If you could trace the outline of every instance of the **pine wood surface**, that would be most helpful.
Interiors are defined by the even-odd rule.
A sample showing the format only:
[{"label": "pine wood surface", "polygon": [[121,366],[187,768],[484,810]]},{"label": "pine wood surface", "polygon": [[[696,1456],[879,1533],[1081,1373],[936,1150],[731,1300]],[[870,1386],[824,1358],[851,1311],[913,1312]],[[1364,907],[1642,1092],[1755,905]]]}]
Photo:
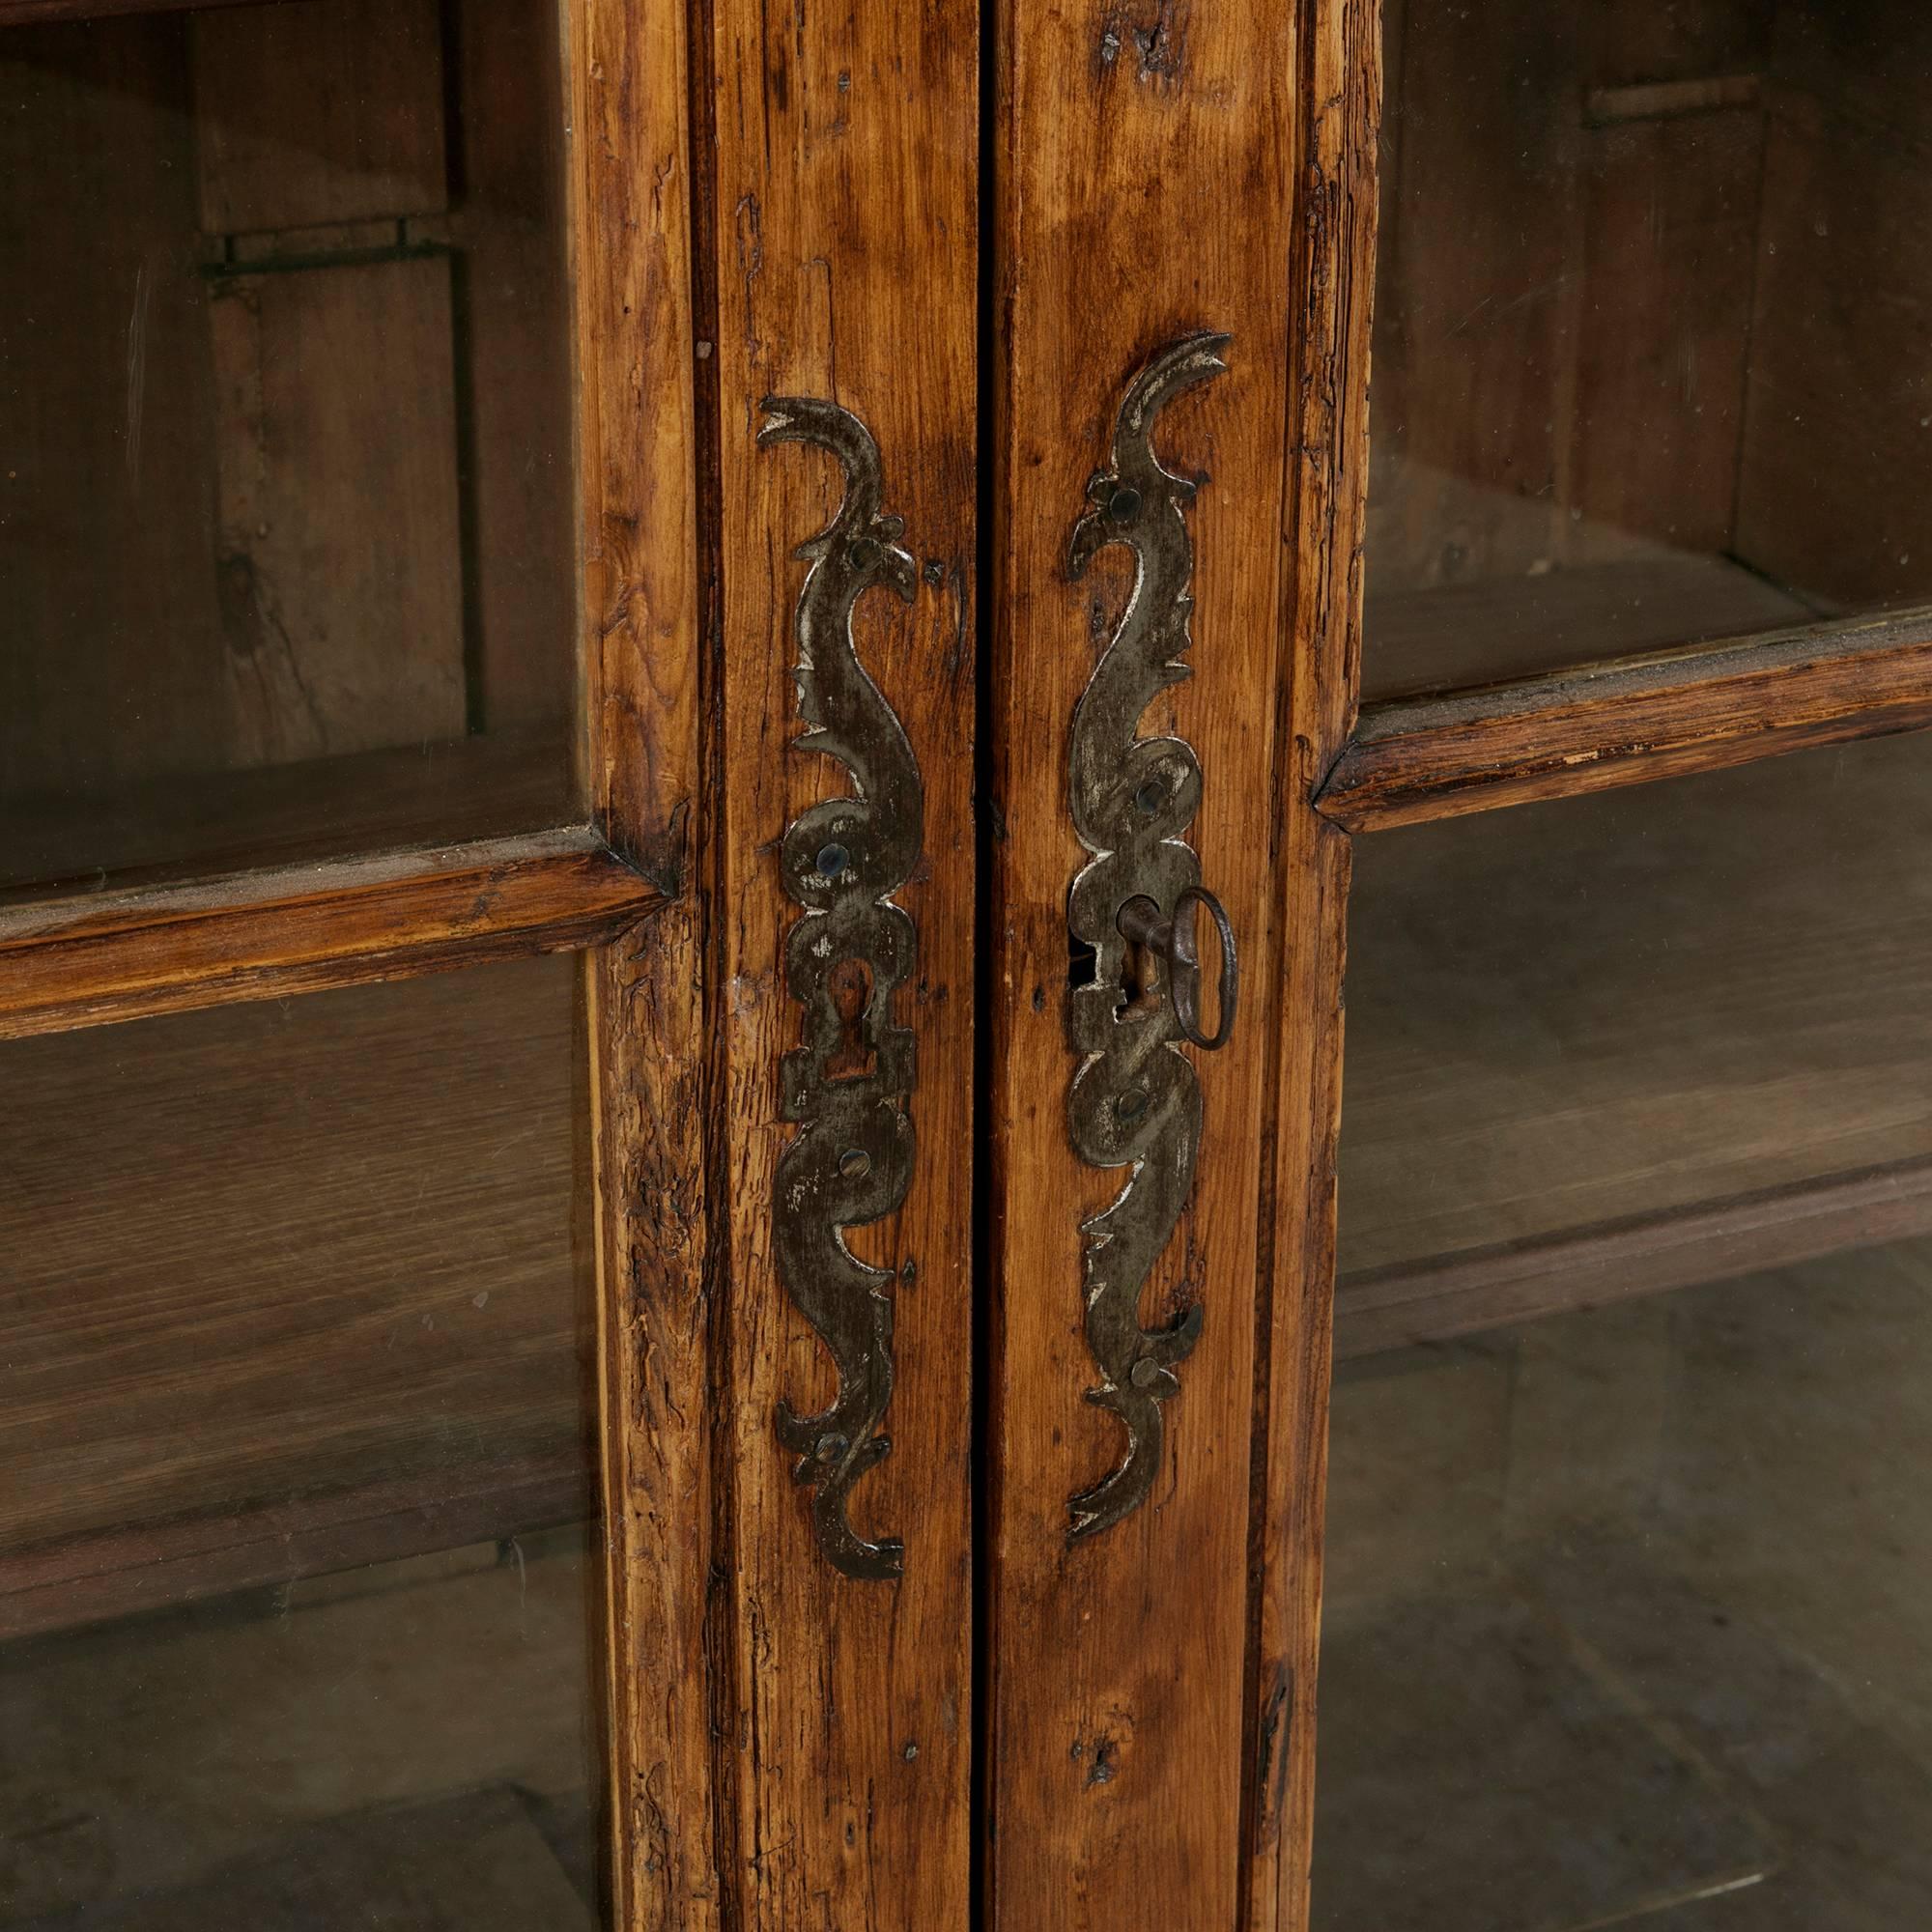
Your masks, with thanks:
[{"label": "pine wood surface", "polygon": [[714,1367],[727,1304],[713,1250],[710,1147],[718,1087],[709,1020],[716,1008],[704,943],[712,921],[699,696],[712,677],[712,643],[699,622],[699,510],[691,216],[696,184],[686,9],[577,0],[565,17],[573,136],[567,159],[579,407],[583,771],[599,827],[669,899],[646,945],[611,944],[585,962],[595,1201],[612,1927],[618,1932],[702,1932],[722,1926],[738,1872],[724,1807],[730,1758],[716,1631],[728,1554],[714,1466],[724,1378]]},{"label": "pine wood surface", "polygon": [[661,895],[586,828],[575,827],[448,848],[384,853],[325,864],[255,870],[190,886],[139,888],[0,909],[0,1039],[350,984],[407,978],[525,954],[580,949],[627,927],[661,904]]},{"label": "pine wood surface", "polygon": [[[991,1375],[987,1923],[1005,1928],[1234,1925],[1241,1906],[1240,1832],[1249,1785],[1249,1540],[1258,1307],[1271,1287],[1257,1268],[1264,1114],[1282,977],[1277,793],[1293,762],[1277,739],[1276,695],[1289,675],[1282,549],[1294,388],[1290,299],[1300,209],[1296,139],[1308,78],[1293,14],[1052,8],[1018,0],[999,16],[991,56],[1001,79],[991,164],[997,211],[989,749],[993,763],[991,1052]],[[1087,580],[1068,582],[1065,546],[1108,448],[1124,387],[1150,354],[1201,328],[1230,333],[1229,371],[1168,407],[1152,439],[1169,469],[1204,478],[1187,517],[1194,544],[1191,676],[1149,706],[1139,733],[1177,729],[1200,754],[1204,800],[1189,836],[1238,933],[1246,1000],[1227,1052],[1197,1061],[1207,1113],[1190,1205],[1141,1299],[1144,1322],[1201,1304],[1206,1326],[1165,1408],[1168,1461],[1145,1507],[1069,1549],[1067,1499],[1112,1468],[1122,1448],[1119,1424],[1083,1396],[1100,1378],[1084,1340],[1080,1222],[1116,1197],[1126,1176],[1086,1168],[1067,1141],[1067,884],[1085,858],[1068,814],[1066,743],[1073,709],[1127,591],[1122,552],[1103,553]]]},{"label": "pine wood surface", "polygon": [[1921,728],[1932,722],[1932,615],[1916,611],[1798,628],[1652,656],[1608,661],[1504,683],[1370,705],[1319,794],[1320,810],[1350,831],[1368,831],[1738,766],[1772,755]]},{"label": "pine wood surface", "polygon": [[[950,5],[909,36],[892,9],[768,22],[735,3],[695,13],[699,38],[687,45],[683,9],[581,9],[579,257],[594,429],[585,450],[593,652],[591,780],[613,843],[678,895],[645,950],[611,949],[594,972],[605,1310],[607,1482],[612,1509],[620,1924],[907,1926],[966,1921],[968,1695],[969,1191],[973,415],[975,18]],[[798,1033],[777,968],[792,910],[779,889],[775,845],[790,815],[844,783],[844,771],[794,754],[791,611],[804,568],[790,554],[835,508],[841,480],[823,452],[754,449],[759,398],[775,391],[826,396],[859,412],[883,449],[887,509],[905,517],[923,583],[913,611],[861,610],[862,652],[905,723],[925,775],[926,862],[900,897],[920,925],[920,971],[897,1004],[919,1036],[918,1174],[898,1222],[853,1236],[855,1252],[919,1269],[898,1290],[893,1450],[856,1500],[862,1529],[904,1534],[907,1575],[899,1584],[853,1583],[824,1564],[772,1422],[781,1393],[806,1407],[828,1386],[820,1350],[775,1280],[768,1243],[773,1163],[790,1132],[778,1118],[778,1058]]]},{"label": "pine wood surface", "polygon": [[1282,792],[1276,888],[1284,921],[1272,1114],[1264,1130],[1273,1156],[1263,1224],[1262,1267],[1274,1286],[1257,1342],[1262,1373],[1254,1405],[1255,1492],[1250,1523],[1250,1629],[1243,1748],[1251,1778],[1243,1812],[1242,1920],[1253,1932],[1304,1932],[1309,1922],[1336,1219],[1336,1165],[1343,1085],[1343,991],[1351,842],[1311,808],[1315,789],[1352,727],[1360,677],[1365,497],[1369,481],[1368,369],[1375,293],[1378,145],[1381,105],[1380,8],[1376,0],[1308,0],[1303,7],[1299,101],[1303,195],[1293,258],[1290,535],[1293,546],[1287,781]]},{"label": "pine wood surface", "polygon": [[[729,1319],[723,1447],[735,1548],[725,1631],[729,1730],[747,1743],[735,1769],[736,1922],[749,1928],[824,1922],[872,1932],[968,1922],[968,1787],[975,1716],[971,1684],[972,1227],[975,839],[972,811],[979,17],[976,0],[936,0],[912,17],[894,0],[785,16],[745,0],[713,0],[705,58],[716,145],[707,257],[714,266],[719,646],[715,937],[721,979],[720,1209],[728,1208]],[[848,1236],[853,1253],[896,1271],[891,1453],[855,1490],[852,1518],[862,1535],[904,1538],[903,1579],[855,1582],[825,1562],[772,1421],[781,1398],[809,1413],[835,1386],[823,1347],[792,1306],[772,1265],[773,1166],[798,1129],[780,1122],[778,1058],[801,1037],[780,962],[797,912],[779,887],[776,840],[806,805],[852,789],[844,765],[788,749],[799,730],[793,610],[806,571],[795,548],[829,523],[844,488],[836,458],[806,446],[754,447],[763,396],[823,396],[857,412],[882,451],[886,511],[901,516],[920,577],[912,607],[874,591],[857,612],[861,655],[903,724],[923,776],[924,857],[897,899],[918,926],[918,964],[895,997],[895,1018],[917,1037],[916,1157],[906,1204],[895,1217]]]}]

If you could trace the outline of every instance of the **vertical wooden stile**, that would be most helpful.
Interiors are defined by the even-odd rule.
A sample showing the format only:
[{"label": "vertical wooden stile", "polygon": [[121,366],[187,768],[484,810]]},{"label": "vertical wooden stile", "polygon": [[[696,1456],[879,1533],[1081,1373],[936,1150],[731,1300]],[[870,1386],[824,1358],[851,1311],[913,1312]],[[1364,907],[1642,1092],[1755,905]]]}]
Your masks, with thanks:
[{"label": "vertical wooden stile", "polygon": [[597,1201],[613,1924],[617,1932],[700,1932],[723,1923],[722,1806],[715,1762],[712,1591],[727,1548],[713,1489],[715,1346],[719,1321],[704,1127],[711,1081],[704,952],[708,909],[700,864],[710,831],[700,749],[699,548],[691,278],[692,167],[688,128],[686,22],[682,1],[576,0],[567,16],[572,259],[577,349],[586,781],[594,813],[612,844],[673,897],[644,927],[589,955],[587,971]]},{"label": "vertical wooden stile", "polygon": [[[730,1228],[727,1442],[734,1535],[732,1644],[737,1923],[748,1928],[818,1925],[889,1932],[967,1922],[967,1803],[971,1747],[971,1238],[974,843],[970,801],[974,691],[978,14],[975,0],[939,0],[913,12],[887,0],[826,10],[708,0],[710,117],[715,135],[716,428],[722,558],[719,960],[725,1079],[719,1121]],[[780,964],[797,910],[781,889],[778,843],[786,824],[810,803],[853,788],[842,762],[799,751],[796,611],[807,566],[796,550],[833,521],[846,482],[830,452],[803,444],[755,445],[766,396],[821,398],[858,415],[881,452],[884,512],[900,517],[917,570],[913,603],[875,588],[856,608],[858,651],[905,730],[923,780],[923,859],[895,898],[916,923],[918,957],[893,1016],[916,1036],[915,1170],[900,1212],[847,1236],[855,1255],[894,1271],[895,1386],[883,1427],[892,1451],[852,1492],[852,1521],[862,1536],[904,1540],[899,1580],[852,1579],[832,1568],[811,1531],[809,1501],[773,1432],[779,1402],[817,1410],[834,1389],[827,1353],[778,1280],[772,1242],[775,1165],[797,1130],[779,1118],[777,1066],[801,1031]]]},{"label": "vertical wooden stile", "polygon": [[[578,299],[589,441],[584,451],[592,793],[615,844],[675,895],[672,906],[595,967],[614,1686],[619,1926],[910,1928],[967,1922],[970,1705],[972,1005],[977,10],[954,0],[907,15],[883,0],[833,14],[706,0],[693,7],[578,0]],[[924,857],[895,899],[917,922],[919,959],[893,1016],[917,1036],[916,1171],[902,1210],[848,1236],[853,1253],[897,1273],[890,1454],[853,1491],[855,1526],[906,1544],[899,1580],[853,1579],[827,1562],[774,1421],[780,1400],[817,1409],[832,1390],[825,1349],[789,1299],[773,1259],[774,1171],[795,1129],[780,1111],[780,1058],[801,1036],[781,960],[797,910],[781,888],[780,837],[802,808],[851,788],[844,765],[798,751],[795,609],[808,565],[795,554],[837,511],[844,478],[823,449],[755,446],[765,397],[820,397],[859,415],[878,441],[886,497],[919,566],[914,603],[867,594],[855,617],[860,655],[904,724],[924,779]]]},{"label": "vertical wooden stile", "polygon": [[[1262,1139],[1284,960],[1277,912],[1283,821],[1275,692],[1291,667],[1282,625],[1289,452],[1302,410],[1291,410],[1290,272],[1303,193],[1294,155],[1301,88],[1294,12],[1007,3],[994,40],[1001,93],[991,160],[997,215],[992,668],[989,682],[995,818],[992,892],[992,1372],[988,1925],[1134,1932],[1236,1925],[1242,1899],[1240,1835],[1249,1774],[1249,1536],[1256,1382],[1259,1214],[1268,1172]],[[1073,710],[1127,595],[1120,550],[1072,582],[1066,548],[1130,379],[1161,348],[1201,329],[1229,334],[1228,371],[1167,407],[1151,439],[1168,470],[1202,479],[1187,516],[1193,543],[1191,675],[1147,708],[1140,735],[1178,731],[1199,754],[1204,791],[1189,838],[1239,937],[1245,1001],[1228,1050],[1196,1062],[1206,1111],[1190,1203],[1140,1301],[1148,1325],[1200,1305],[1206,1325],[1165,1407],[1165,1463],[1146,1503],[1126,1519],[1070,1547],[1067,1501],[1120,1458],[1120,1425],[1083,1396],[1099,1378],[1083,1335],[1082,1221],[1115,1199],[1126,1176],[1087,1167],[1071,1151],[1067,1122],[1068,882],[1085,856],[1068,814],[1068,732]]]},{"label": "vertical wooden stile", "polygon": [[1313,809],[1312,798],[1354,727],[1359,687],[1371,331],[1375,270],[1381,43],[1378,0],[1303,0],[1301,163],[1293,292],[1294,342],[1286,605],[1293,653],[1282,693],[1285,716],[1277,887],[1284,923],[1281,1004],[1269,1134],[1274,1158],[1264,1220],[1264,1266],[1276,1285],[1260,1332],[1263,1399],[1257,1404],[1253,1628],[1247,1740],[1253,1778],[1244,1818],[1244,1932],[1306,1932],[1314,1823],[1316,1711],[1336,1229],[1335,1161],[1342,1095],[1342,999],[1350,841]]}]

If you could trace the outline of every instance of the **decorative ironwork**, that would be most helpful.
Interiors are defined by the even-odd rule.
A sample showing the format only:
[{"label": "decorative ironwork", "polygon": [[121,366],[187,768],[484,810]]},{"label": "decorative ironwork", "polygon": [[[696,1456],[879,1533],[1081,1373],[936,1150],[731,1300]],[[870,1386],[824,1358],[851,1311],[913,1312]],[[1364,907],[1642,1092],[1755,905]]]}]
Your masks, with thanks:
[{"label": "decorative ironwork", "polygon": [[[1185,514],[1197,485],[1163,469],[1151,446],[1151,426],[1168,401],[1223,372],[1229,336],[1200,332],[1159,351],[1128,386],[1115,425],[1109,469],[1094,474],[1068,550],[1069,576],[1078,581],[1099,551],[1118,543],[1134,552],[1137,573],[1123,612],[1073,714],[1070,748],[1070,812],[1089,859],[1070,884],[1066,917],[1076,957],[1091,952],[1093,978],[1069,992],[1068,1041],[1082,1058],[1067,1094],[1069,1134],[1077,1153],[1092,1166],[1133,1170],[1113,1205],[1083,1223],[1087,1343],[1104,1379],[1086,1398],[1119,1416],[1127,1436],[1124,1458],[1102,1481],[1069,1499],[1071,1542],[1116,1524],[1148,1498],[1163,1457],[1163,1405],[1179,1390],[1176,1368],[1192,1352],[1204,1326],[1199,1303],[1157,1329],[1141,1325],[1141,1290],[1172,1235],[1191,1187],[1202,1125],[1201,1089],[1179,1041],[1222,1045],[1232,1022],[1236,972],[1227,917],[1201,886],[1198,858],[1183,837],[1201,802],[1202,773],[1194,750],[1179,736],[1138,737],[1140,717],[1163,689],[1188,677],[1193,551]],[[1215,1037],[1200,1033],[1193,908],[1208,905],[1222,934],[1222,1008]]]},{"label": "decorative ironwork", "polygon": [[898,544],[903,519],[883,513],[882,459],[872,436],[855,414],[826,400],[766,397],[758,446],[799,441],[830,450],[844,468],[845,495],[831,524],[794,552],[810,564],[796,608],[797,687],[804,727],[793,748],[836,757],[850,769],[858,795],[813,805],[785,828],[780,861],[786,892],[804,910],[785,940],[787,990],[804,1007],[803,1045],[782,1058],[781,1112],[801,1129],[778,1160],[774,1249],[785,1290],[823,1341],[838,1369],[838,1394],[824,1411],[801,1416],[781,1399],[776,1427],[782,1445],[798,1457],[793,1479],[812,1489],[811,1516],[822,1552],[850,1577],[892,1578],[902,1574],[903,1546],[897,1539],[864,1540],[847,1520],[851,1487],[891,1451],[881,1432],[894,1381],[892,1273],[864,1264],[847,1251],[842,1231],[877,1221],[901,1206],[913,1176],[914,1128],[907,1105],[917,1080],[913,1033],[891,1023],[894,994],[915,964],[915,923],[890,896],[905,883],[922,855],[923,793],[919,766],[901,723],[856,654],[853,610],[867,589],[889,586],[909,603],[916,593],[915,558]]}]

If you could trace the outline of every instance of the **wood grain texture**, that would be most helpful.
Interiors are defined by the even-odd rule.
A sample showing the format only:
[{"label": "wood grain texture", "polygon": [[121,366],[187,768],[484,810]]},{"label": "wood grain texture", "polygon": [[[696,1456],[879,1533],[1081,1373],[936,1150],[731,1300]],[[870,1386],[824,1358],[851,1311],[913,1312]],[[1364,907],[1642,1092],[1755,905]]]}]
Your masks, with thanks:
[{"label": "wood grain texture", "polygon": [[[1274,698],[1284,677],[1282,549],[1293,387],[1288,292],[1301,192],[1295,146],[1303,86],[1293,13],[1011,1],[999,14],[992,57],[1001,84],[990,162],[997,200],[990,731],[995,810],[991,925],[991,1380],[987,1924],[1018,1932],[1045,1925],[1122,1932],[1236,1923],[1244,1789],[1251,1442],[1255,1353],[1263,1127],[1282,956],[1274,852],[1283,758]],[[1071,715],[1129,590],[1124,552],[1105,552],[1078,584],[1067,577],[1067,543],[1108,450],[1125,386],[1151,354],[1203,328],[1230,333],[1229,371],[1168,406],[1151,439],[1170,470],[1204,478],[1186,516],[1194,547],[1191,677],[1162,694],[1136,724],[1141,736],[1175,730],[1199,753],[1204,796],[1189,837],[1237,932],[1249,1000],[1226,1052],[1197,1062],[1206,1116],[1190,1203],[1141,1296],[1144,1324],[1200,1305],[1206,1325],[1165,1407],[1166,1463],[1142,1508],[1069,1549],[1067,1499],[1112,1469],[1123,1450],[1119,1422],[1083,1397],[1101,1378],[1085,1341],[1081,1223],[1119,1195],[1125,1176],[1085,1166],[1068,1142],[1068,883],[1086,859],[1068,810]]]},{"label": "wood grain texture", "polygon": [[[676,896],[644,948],[608,948],[592,973],[603,1267],[620,1925],[629,1928],[826,1923],[879,1930],[966,1920],[968,1691],[969,1202],[972,626],[975,16],[957,4],[928,14],[914,32],[881,0],[846,15],[769,21],[736,2],[685,12],[583,0],[574,21],[580,296],[594,794],[613,843]],[[769,1245],[773,1166],[782,1144],[777,1065],[799,1024],[777,969],[791,910],[779,886],[775,842],[796,809],[844,783],[844,771],[786,753],[796,727],[791,613],[804,568],[791,552],[832,513],[841,483],[829,457],[753,448],[760,397],[775,390],[826,396],[861,413],[883,448],[888,499],[923,561],[913,611],[861,611],[862,652],[905,723],[925,773],[927,862],[901,897],[920,924],[920,973],[898,1003],[919,1037],[918,1168],[907,1208],[854,1248],[905,1268],[897,1308],[893,1455],[866,1482],[863,1525],[906,1535],[906,1577],[896,1585],[848,1581],[824,1564],[772,1422],[781,1393],[805,1406],[823,1388],[824,1357],[774,1275]]]},{"label": "wood grain texture", "polygon": [[1788,630],[1685,650],[1614,661],[1469,690],[1372,704],[1318,794],[1321,812],[1354,833],[1737,766],[1793,751],[1921,728],[1932,722],[1932,614],[1921,611]]},{"label": "wood grain texture", "polygon": [[0,651],[0,783],[13,801],[24,794],[87,792],[218,759],[224,723],[216,581],[210,565],[214,540],[207,284],[196,264],[193,133],[184,112],[189,72],[181,20],[156,17],[97,32],[81,25],[36,27],[1,39],[0,177],[8,210],[0,231],[0,285],[35,295],[0,313],[0,365],[6,369],[6,461],[0,465],[0,610],[5,611],[6,648]]},{"label": "wood grain texture", "polygon": [[1614,123],[1584,134],[1581,184],[1585,289],[1575,352],[1577,432],[1569,463],[1571,507],[1588,521],[1690,551],[1719,554],[1728,549],[1735,522],[1738,468],[1757,252],[1764,124],[1755,105]]},{"label": "wood grain texture", "polygon": [[447,224],[453,248],[459,443],[469,527],[463,546],[470,585],[466,615],[473,628],[469,699],[471,729],[566,728],[580,684],[572,639],[576,564],[573,440],[575,411],[563,186],[565,129],[555,107],[563,82],[557,8],[528,1],[461,0],[454,13],[457,155],[450,171],[460,185]]},{"label": "wood grain texture", "polygon": [[644,944],[613,943],[586,962],[595,1177],[613,1927],[619,1932],[705,1932],[724,1923],[726,1882],[722,1776],[731,1769],[713,1627],[729,1562],[714,1464],[725,1380],[716,1365],[727,1307],[716,1254],[707,1124],[716,1084],[706,943],[713,908],[703,863],[710,838],[699,706],[706,648],[700,624],[697,471],[692,278],[693,157],[686,8],[661,1],[572,0],[564,32],[572,135],[566,159],[576,328],[585,775],[600,826],[671,899]]},{"label": "wood grain texture", "polygon": [[[340,852],[403,844],[417,826],[383,827],[364,787],[398,782],[401,817],[477,749],[466,732],[563,734],[574,693],[569,360],[558,186],[557,20],[542,0],[495,0],[472,21],[462,7],[411,6],[345,41],[342,15],[285,45],[256,16],[317,21],[308,4],[220,15],[244,41],[232,48],[202,13],[10,29],[0,46],[9,108],[0,134],[9,218],[0,234],[0,280],[34,293],[0,319],[0,362],[9,370],[9,458],[0,476],[0,603],[11,620],[0,663],[0,890],[163,861],[218,872],[253,861],[252,815],[276,819],[305,782],[313,835]],[[470,838],[579,817],[558,761],[554,802],[507,825],[490,785],[424,836]],[[314,757],[401,744],[415,753],[382,770],[346,763],[329,783]],[[288,785],[215,779],[275,758],[310,765]],[[297,224],[213,237],[203,231],[202,185],[220,203],[215,217]],[[384,202],[387,213],[315,226],[313,216]],[[240,850],[196,850],[200,836],[241,828]],[[448,203],[444,173],[464,186],[451,214],[410,213]],[[390,165],[412,130],[421,166]]]},{"label": "wood grain texture", "polygon": [[[729,1303],[724,1450],[734,1548],[728,1618],[729,1732],[738,1738],[730,1899],[744,1928],[823,1924],[872,1932],[967,1923],[971,1755],[972,1129],[975,842],[971,792],[976,651],[974,614],[979,14],[976,0],[936,0],[912,14],[893,0],[786,13],[745,0],[712,0],[704,60],[716,144],[712,232],[720,563],[715,967],[721,978],[720,1216],[728,1212]],[[849,1236],[852,1252],[894,1271],[895,1390],[884,1425],[892,1452],[855,1490],[851,1518],[861,1536],[904,1538],[902,1579],[851,1580],[828,1565],[773,1422],[781,1398],[809,1413],[831,1397],[827,1353],[777,1277],[770,1226],[776,1161],[797,1131],[780,1119],[778,1064],[802,1032],[780,964],[797,912],[781,886],[777,840],[802,809],[852,788],[843,763],[799,753],[794,611],[807,568],[796,548],[830,523],[845,488],[836,458],[804,445],[754,446],[764,396],[825,397],[863,419],[882,452],[885,511],[902,517],[919,582],[910,607],[889,592],[867,595],[856,614],[859,653],[905,728],[923,780],[923,857],[895,899],[917,924],[917,963],[894,1004],[917,1042],[913,1180],[899,1213]]]},{"label": "wood grain texture", "polygon": [[[1702,0],[1694,7],[1552,8],[1520,0],[1470,8],[1446,0],[1388,0],[1386,50],[1389,64],[1375,381],[1375,478],[1371,489],[1369,596],[1486,584],[1540,602],[1550,575],[1702,546],[1719,554],[1731,548],[1757,263],[1763,86],[1772,8],[1758,0]],[[1435,688],[1512,673],[1488,663],[1460,677],[1447,665],[1425,680]],[[1365,669],[1370,689],[1389,684],[1373,617]],[[1472,656],[1477,643],[1444,624],[1444,655]]]},{"label": "wood grain texture", "polygon": [[0,1039],[350,984],[414,977],[489,960],[583,948],[634,923],[661,903],[662,895],[587,828],[567,828],[435,850],[383,853],[327,864],[262,869],[190,885],[139,888],[0,909]]},{"label": "wood grain texture", "polygon": [[1932,1234],[1932,1159],[1918,1158],[1755,1190],[1749,1193],[1348,1273],[1336,1285],[1335,1357],[1340,1360],[1541,1319],[1549,1316],[1815,1260],[1840,1251]]},{"label": "wood grain texture", "polygon": [[1349,737],[1360,678],[1365,502],[1369,472],[1368,399],[1378,213],[1377,159],[1382,99],[1379,0],[1303,0],[1299,97],[1302,191],[1292,279],[1294,322],[1288,603],[1293,647],[1286,685],[1285,761],[1274,881],[1283,910],[1281,998],[1266,1139],[1273,1156],[1263,1220],[1262,1263],[1271,1285],[1258,1331],[1249,1648],[1245,1686],[1242,1903],[1243,1932],[1307,1932],[1314,1824],[1317,1695],[1336,1236],[1336,1156],[1342,1099],[1342,996],[1351,857],[1349,839],[1312,809],[1320,775]]}]

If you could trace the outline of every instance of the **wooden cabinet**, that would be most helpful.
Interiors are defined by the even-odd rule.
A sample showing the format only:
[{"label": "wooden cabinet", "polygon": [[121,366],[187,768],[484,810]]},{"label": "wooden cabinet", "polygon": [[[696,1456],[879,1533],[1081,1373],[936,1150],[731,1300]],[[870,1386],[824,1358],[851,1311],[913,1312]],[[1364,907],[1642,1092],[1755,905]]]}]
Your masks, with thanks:
[{"label": "wooden cabinet", "polygon": [[0,1],[0,1932],[193,1925],[1344,1932],[1903,1925],[1931,1901],[1921,1482],[1932,1204],[1919,727],[1932,722],[1923,27],[1893,0],[1591,7],[1289,0],[1241,14],[1162,3],[763,9],[714,0]]}]

